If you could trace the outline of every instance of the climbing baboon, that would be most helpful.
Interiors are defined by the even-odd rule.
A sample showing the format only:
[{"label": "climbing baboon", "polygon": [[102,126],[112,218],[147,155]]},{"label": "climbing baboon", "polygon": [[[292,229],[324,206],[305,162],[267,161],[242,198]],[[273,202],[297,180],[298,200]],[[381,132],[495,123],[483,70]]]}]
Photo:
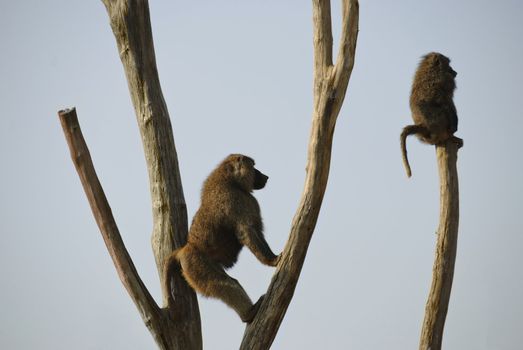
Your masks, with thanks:
[{"label": "climbing baboon", "polygon": [[408,177],[412,175],[407,155],[406,144],[406,137],[414,133],[423,142],[434,145],[441,144],[451,138],[461,147],[462,140],[452,135],[457,131],[458,121],[457,112],[453,100],[453,94],[456,87],[455,82],[456,72],[451,68],[449,58],[439,53],[433,52],[423,57],[415,74],[410,97],[410,106],[413,120],[415,124],[406,126],[402,132],[400,138],[403,161]]},{"label": "climbing baboon", "polygon": [[181,267],[182,274],[191,287],[203,295],[220,299],[236,311],[244,323],[252,321],[263,297],[254,305],[249,297],[237,280],[230,277],[224,270],[234,265],[243,246],[247,246],[262,263],[271,266],[276,266],[279,259],[271,250],[263,235],[263,225],[258,202],[252,194],[253,190],[262,189],[269,178],[256,169],[254,160],[244,155],[232,154],[222,161],[206,180],[201,193],[201,204],[192,221],[186,245],[175,251],[167,261],[165,269],[166,273],[165,280],[168,288],[174,269]]}]

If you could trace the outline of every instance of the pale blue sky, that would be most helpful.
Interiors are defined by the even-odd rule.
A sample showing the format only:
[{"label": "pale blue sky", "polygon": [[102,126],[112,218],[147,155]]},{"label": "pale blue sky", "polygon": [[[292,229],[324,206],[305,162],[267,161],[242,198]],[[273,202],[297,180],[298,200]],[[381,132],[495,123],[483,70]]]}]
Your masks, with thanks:
[{"label": "pale blue sky", "polygon": [[[295,295],[272,348],[278,349],[416,349],[431,275],[440,199],[434,149],[409,138],[409,154],[414,177],[407,181],[400,158],[399,132],[409,122],[408,96],[413,73],[421,55],[433,50],[449,55],[458,74],[455,100],[460,120],[458,134],[466,144],[459,154],[461,217],[455,277],[444,337],[444,349],[518,350],[523,342],[523,254],[523,202],[522,112],[523,2],[519,1],[361,1],[356,63],[336,129],[329,184],[317,226]],[[158,301],[160,294],[156,269],[150,246],[151,215],[147,175],[141,143],[123,71],[105,10],[100,1],[0,1],[0,95],[2,110],[0,133],[0,276],[0,349],[155,349],[154,342],[121,284],[94,221],[70,158],[56,112],[65,107],[76,106],[83,132],[125,242],[143,279]],[[200,185],[215,164],[232,151],[254,156],[259,168],[271,177],[266,188],[257,194],[265,220],[266,237],[275,251],[283,249],[302,189],[312,102],[312,55],[311,4],[307,1],[152,1],[150,5],[158,67],[175,134],[189,216],[198,208]],[[205,349],[237,349],[245,327],[234,312],[219,301],[200,299]],[[244,251],[231,274],[241,282],[254,300],[265,291],[273,270],[258,263],[250,252]],[[333,1],[333,26],[339,31],[339,3]]]}]

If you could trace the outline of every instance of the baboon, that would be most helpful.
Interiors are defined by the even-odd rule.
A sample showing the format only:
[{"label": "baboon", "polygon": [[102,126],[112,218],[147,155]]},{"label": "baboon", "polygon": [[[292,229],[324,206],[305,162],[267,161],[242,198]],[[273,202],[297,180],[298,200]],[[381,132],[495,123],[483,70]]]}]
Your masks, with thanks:
[{"label": "baboon", "polygon": [[255,163],[252,158],[239,154],[231,154],[221,162],[205,181],[201,193],[201,204],[193,219],[189,232],[187,243],[181,248],[175,251],[167,260],[165,268],[168,297],[172,298],[170,291],[170,278],[175,269],[181,268],[182,275],[191,287],[202,295],[220,299],[236,311],[243,322],[251,322],[256,314],[263,296],[254,304],[237,280],[229,276],[224,270],[234,265],[243,246],[247,246],[261,263],[271,266],[276,266],[280,257],[274,254],[265,239],[263,233],[263,225],[259,205],[251,191],[264,188],[268,178],[254,167]]},{"label": "baboon", "polygon": [[400,139],[403,161],[408,177],[411,177],[411,171],[407,156],[406,137],[412,134],[416,134],[420,141],[434,145],[442,144],[451,138],[461,147],[464,143],[461,139],[452,135],[457,131],[458,123],[457,111],[453,101],[453,94],[456,87],[455,78],[457,74],[450,66],[450,59],[440,53],[432,52],[423,57],[415,74],[410,97],[410,106],[414,125],[409,125],[404,128],[401,134]]}]

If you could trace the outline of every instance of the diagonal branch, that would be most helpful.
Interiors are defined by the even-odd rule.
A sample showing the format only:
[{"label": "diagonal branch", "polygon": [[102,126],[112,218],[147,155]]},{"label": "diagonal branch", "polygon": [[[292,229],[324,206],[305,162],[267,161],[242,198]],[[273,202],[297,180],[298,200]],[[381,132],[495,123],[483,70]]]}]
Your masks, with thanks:
[{"label": "diagonal branch", "polygon": [[440,219],[433,272],[433,279],[426,306],[425,314],[419,348],[421,350],[441,350],[444,326],[452,287],[457,245],[459,218],[459,195],[458,176],[456,167],[458,146],[455,141],[451,139],[446,144],[436,146],[437,157],[440,181]]},{"label": "diagonal branch", "polygon": [[[344,99],[346,89],[353,65],[358,31],[358,16],[359,8],[357,0],[344,0],[343,23],[343,30],[340,55],[335,66],[332,66],[332,43],[330,5],[329,0],[313,0],[314,39],[314,103],[311,134],[309,140],[307,170],[304,189],[299,206],[293,220],[289,239],[282,254],[282,258],[275,272],[265,298],[255,319],[247,326],[240,349],[268,349],[273,341],[293,295],[317,220],[327,183],[328,178],[334,129],[337,117]],[[333,72],[338,72],[339,76],[337,82]]]},{"label": "diagonal branch", "polygon": [[144,322],[150,330],[159,329],[162,322],[161,313],[156,303],[140,278],[123,242],[109,205],[93,165],[88,148],[83,137],[77,117],[75,108],[58,111],[60,120],[70,151],[72,159],[79,176],[93,213],[117,272],[122,283],[128,292],[136,306]]}]

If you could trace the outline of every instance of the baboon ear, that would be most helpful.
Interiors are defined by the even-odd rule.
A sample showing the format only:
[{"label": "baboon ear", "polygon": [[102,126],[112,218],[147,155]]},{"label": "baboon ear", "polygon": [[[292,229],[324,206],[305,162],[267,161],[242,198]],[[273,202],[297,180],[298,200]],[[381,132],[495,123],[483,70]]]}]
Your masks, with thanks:
[{"label": "baboon ear", "polygon": [[238,168],[240,168],[241,161],[241,157],[240,155],[232,154],[228,157],[226,164],[226,168],[228,172],[232,174],[236,172]]}]

